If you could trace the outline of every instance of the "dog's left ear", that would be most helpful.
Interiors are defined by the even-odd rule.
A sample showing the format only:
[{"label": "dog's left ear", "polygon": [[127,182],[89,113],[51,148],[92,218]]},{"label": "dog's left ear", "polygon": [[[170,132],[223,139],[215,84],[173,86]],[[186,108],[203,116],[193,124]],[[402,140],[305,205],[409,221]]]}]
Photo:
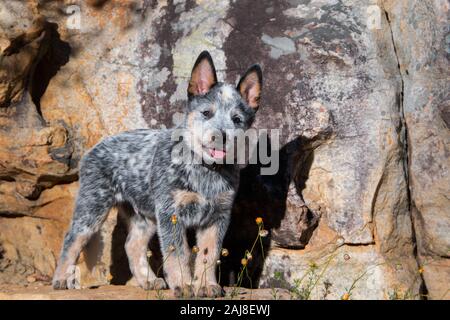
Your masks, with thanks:
[{"label": "dog's left ear", "polygon": [[237,89],[240,93],[242,97],[252,109],[257,110],[259,107],[260,98],[262,87],[262,71],[259,65],[256,64],[249,68],[245,74],[240,80],[238,84]]},{"label": "dog's left ear", "polygon": [[217,82],[217,77],[215,67],[212,59],[208,51],[203,51],[198,57],[194,65],[189,82],[188,87],[188,97],[206,94]]}]

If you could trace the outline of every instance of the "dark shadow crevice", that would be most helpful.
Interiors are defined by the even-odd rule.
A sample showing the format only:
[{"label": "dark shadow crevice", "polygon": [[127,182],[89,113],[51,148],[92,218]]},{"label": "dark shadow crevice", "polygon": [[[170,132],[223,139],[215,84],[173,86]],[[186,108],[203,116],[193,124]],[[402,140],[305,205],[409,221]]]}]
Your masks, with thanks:
[{"label": "dark shadow crevice", "polygon": [[64,66],[69,60],[71,49],[70,44],[62,40],[57,30],[58,28],[57,24],[53,23],[46,23],[45,36],[42,50],[42,54],[35,67],[31,75],[29,91],[31,95],[32,100],[36,107],[38,114],[42,117],[40,101],[46,90],[51,80],[57,73],[63,65]]},{"label": "dark shadow crevice", "polygon": [[[403,147],[403,162],[404,174],[407,188],[406,188],[408,207],[411,220],[412,241],[414,245],[413,255],[419,266],[421,265],[418,249],[419,244],[417,238],[416,224],[420,219],[418,211],[414,204],[411,191],[411,184],[409,171],[410,169],[410,154],[408,128],[404,108],[405,81],[401,65],[401,60],[398,53],[398,47],[391,24],[391,18],[388,11],[384,10],[385,17],[389,28],[395,58],[397,62],[398,73],[400,81],[400,86],[401,86],[399,95],[397,99],[399,114],[401,121],[400,132],[398,133],[400,137],[400,142]],[[428,295],[428,291],[425,280],[422,274],[420,274],[421,282],[419,288],[419,294],[421,299],[426,300]],[[408,76],[409,72],[405,68],[405,75]]]},{"label": "dark shadow crevice", "polygon": [[[222,257],[221,276],[221,284],[228,286],[233,285],[241,269],[241,259],[245,257],[246,250],[250,250],[258,236],[259,231],[255,221],[257,217],[262,217],[264,224],[264,228],[269,231],[267,238],[261,238],[262,242],[257,244],[252,254],[252,259],[248,265],[248,274],[243,279],[241,286],[257,288],[258,284],[271,243],[275,243],[279,246],[286,248],[303,249],[308,243],[319,221],[319,217],[305,206],[304,211],[294,214],[299,220],[286,228],[282,223],[287,213],[287,203],[289,187],[294,182],[297,192],[301,192],[302,188],[298,183],[298,177],[301,171],[301,181],[307,180],[311,163],[309,156],[305,157],[304,152],[308,145],[308,141],[300,137],[284,145],[280,151],[280,166],[278,172],[272,176],[260,174],[261,164],[251,164],[241,171],[241,178],[239,188],[232,212],[232,219],[223,246],[229,250],[229,257]],[[288,239],[285,243],[283,239]],[[298,194],[301,199],[301,193]]]}]

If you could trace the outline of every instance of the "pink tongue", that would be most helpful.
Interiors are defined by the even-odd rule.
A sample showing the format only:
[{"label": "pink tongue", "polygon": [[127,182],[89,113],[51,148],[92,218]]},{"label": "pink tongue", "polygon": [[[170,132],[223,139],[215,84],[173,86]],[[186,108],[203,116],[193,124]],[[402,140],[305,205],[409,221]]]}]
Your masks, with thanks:
[{"label": "pink tongue", "polygon": [[224,152],[226,151],[214,149],[210,149],[210,153],[213,158],[224,158],[226,153]]}]

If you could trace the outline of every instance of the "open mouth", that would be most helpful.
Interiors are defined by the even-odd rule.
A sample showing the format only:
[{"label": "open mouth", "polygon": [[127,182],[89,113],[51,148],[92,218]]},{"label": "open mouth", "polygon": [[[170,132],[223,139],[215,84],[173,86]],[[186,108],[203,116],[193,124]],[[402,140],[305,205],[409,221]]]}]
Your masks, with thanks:
[{"label": "open mouth", "polygon": [[203,148],[207,151],[207,152],[209,156],[215,159],[223,159],[226,155],[226,151],[221,149],[212,148],[206,147]]}]

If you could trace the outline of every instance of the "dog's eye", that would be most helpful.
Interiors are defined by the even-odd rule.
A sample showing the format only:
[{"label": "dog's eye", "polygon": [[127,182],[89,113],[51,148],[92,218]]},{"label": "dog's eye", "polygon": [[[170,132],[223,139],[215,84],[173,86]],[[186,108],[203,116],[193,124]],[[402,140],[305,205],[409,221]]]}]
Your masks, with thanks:
[{"label": "dog's eye", "polygon": [[232,118],[232,120],[235,124],[239,124],[243,121],[239,118],[241,117],[235,116]]},{"label": "dog's eye", "polygon": [[208,110],[203,111],[201,112],[204,117],[209,117],[210,115],[210,111]]}]

